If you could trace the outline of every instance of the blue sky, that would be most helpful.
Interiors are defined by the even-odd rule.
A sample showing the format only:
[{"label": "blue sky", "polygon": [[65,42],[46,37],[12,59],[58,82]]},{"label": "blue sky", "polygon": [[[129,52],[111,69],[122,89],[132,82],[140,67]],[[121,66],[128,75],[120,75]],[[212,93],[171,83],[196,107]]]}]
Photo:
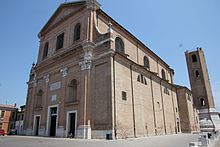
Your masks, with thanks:
[{"label": "blue sky", "polygon": [[[143,0],[98,0],[102,5],[102,9],[139,39],[171,66],[175,71],[175,83],[189,87],[189,83],[187,70],[184,53],[187,50],[192,50],[198,47],[202,47],[205,53],[207,63],[214,96],[218,110],[220,111],[220,66],[218,61],[220,50],[219,51],[220,35],[220,1],[218,0]],[[0,38],[1,42],[0,51],[0,66],[1,70],[0,75],[0,103],[15,104],[20,105],[25,104],[27,89],[27,82],[30,69],[32,62],[37,60],[39,41],[37,34],[60,4],[66,1],[64,0],[10,0],[1,0],[0,9],[0,16],[1,20],[0,27]]]}]

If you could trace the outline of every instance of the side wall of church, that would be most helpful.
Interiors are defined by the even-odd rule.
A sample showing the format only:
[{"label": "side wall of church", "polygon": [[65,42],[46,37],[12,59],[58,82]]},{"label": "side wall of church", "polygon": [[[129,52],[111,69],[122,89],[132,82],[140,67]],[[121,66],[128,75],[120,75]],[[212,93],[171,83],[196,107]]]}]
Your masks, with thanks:
[{"label": "side wall of church", "polygon": [[193,98],[191,92],[189,92],[189,90],[185,88],[177,88],[178,98],[178,102],[180,114],[181,129],[183,133],[187,133],[198,132],[200,131],[199,123],[199,119],[197,110],[194,105],[193,100]]},{"label": "side wall of church", "polygon": [[[125,61],[127,59],[122,59],[115,57],[115,85],[116,93],[115,91],[116,103],[116,126],[117,134],[119,138],[129,137],[150,136],[155,135],[172,134],[177,133],[177,121],[179,120],[179,116],[178,112],[174,112],[178,109],[175,88],[166,82],[162,80],[155,75],[151,74],[141,67],[136,66],[131,64]],[[126,98],[123,97],[123,93],[126,93]],[[165,93],[164,89],[168,89]],[[144,79],[138,79],[139,77]]]}]

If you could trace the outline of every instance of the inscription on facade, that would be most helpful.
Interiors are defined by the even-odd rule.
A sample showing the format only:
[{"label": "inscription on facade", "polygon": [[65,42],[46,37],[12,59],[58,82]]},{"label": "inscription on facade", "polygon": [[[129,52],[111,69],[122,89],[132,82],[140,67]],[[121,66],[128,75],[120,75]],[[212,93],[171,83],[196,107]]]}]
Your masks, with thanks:
[{"label": "inscription on facade", "polygon": [[53,91],[61,88],[61,82],[58,82],[50,84],[50,91]]}]

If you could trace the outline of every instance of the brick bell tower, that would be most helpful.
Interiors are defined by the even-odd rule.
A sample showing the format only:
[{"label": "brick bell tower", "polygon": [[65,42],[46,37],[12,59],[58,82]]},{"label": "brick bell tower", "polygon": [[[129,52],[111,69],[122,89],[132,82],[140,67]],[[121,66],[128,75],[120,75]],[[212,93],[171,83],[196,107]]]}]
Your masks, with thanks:
[{"label": "brick bell tower", "polygon": [[192,91],[193,98],[194,100],[194,104],[198,110],[199,112],[199,121],[202,133],[203,132],[208,132],[220,130],[220,120],[218,114],[218,113],[215,109],[215,105],[213,96],[209,77],[204,54],[203,49],[198,47],[196,51],[186,51],[185,53],[188,70],[189,78]]}]

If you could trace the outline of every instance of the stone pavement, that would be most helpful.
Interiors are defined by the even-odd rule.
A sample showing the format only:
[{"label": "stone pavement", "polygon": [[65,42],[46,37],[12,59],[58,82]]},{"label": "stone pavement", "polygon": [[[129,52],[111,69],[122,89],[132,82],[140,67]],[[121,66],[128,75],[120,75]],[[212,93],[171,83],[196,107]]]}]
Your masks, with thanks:
[{"label": "stone pavement", "polygon": [[133,139],[119,140],[81,140],[77,139],[57,138],[38,137],[18,136],[0,136],[0,147],[74,147],[72,146],[81,147],[187,147],[189,146],[189,142],[193,142],[197,141],[199,135],[193,134],[179,134],[175,135],[159,136],[140,138]]},{"label": "stone pavement", "polygon": [[217,140],[214,147],[220,147],[220,138],[218,141]]}]

